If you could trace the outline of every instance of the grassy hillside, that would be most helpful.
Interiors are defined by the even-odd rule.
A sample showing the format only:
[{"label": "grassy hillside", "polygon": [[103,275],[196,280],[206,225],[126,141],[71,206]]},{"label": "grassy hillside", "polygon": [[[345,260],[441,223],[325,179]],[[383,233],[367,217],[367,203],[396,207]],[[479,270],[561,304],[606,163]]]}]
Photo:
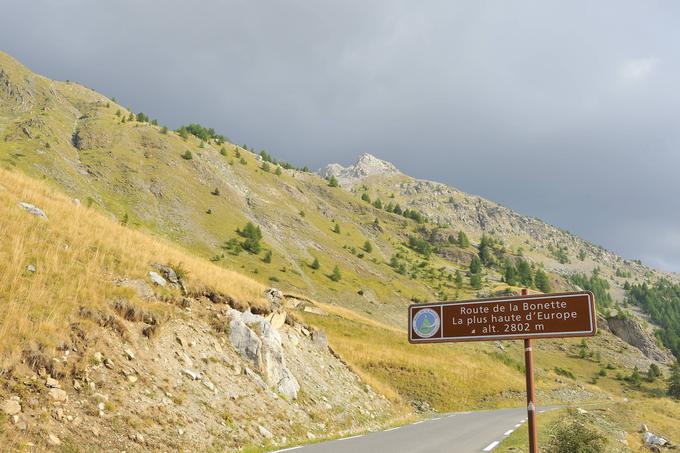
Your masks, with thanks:
[{"label": "grassy hillside", "polygon": [[[96,210],[75,204],[70,198],[56,192],[45,184],[6,170],[0,170],[0,229],[3,239],[0,243],[0,317],[0,351],[3,367],[28,349],[53,349],[67,338],[69,324],[75,320],[82,309],[105,309],[108,301],[120,297],[129,298],[142,307],[163,316],[164,307],[157,304],[150,305],[129,288],[118,286],[115,282],[125,279],[146,279],[152,263],[175,263],[185,269],[189,284],[210,286],[249,305],[264,307],[263,286],[239,273],[212,264],[166,242],[112,222]],[[49,220],[30,214],[19,206],[22,201],[41,207]]]}]

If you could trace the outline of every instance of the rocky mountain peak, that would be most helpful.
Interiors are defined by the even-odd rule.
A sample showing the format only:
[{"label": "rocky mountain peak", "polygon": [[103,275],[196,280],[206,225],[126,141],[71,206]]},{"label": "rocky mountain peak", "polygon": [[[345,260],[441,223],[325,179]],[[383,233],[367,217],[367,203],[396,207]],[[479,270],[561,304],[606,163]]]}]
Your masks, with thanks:
[{"label": "rocky mountain peak", "polygon": [[360,155],[355,164],[345,167],[336,163],[331,164],[320,170],[319,174],[326,179],[334,175],[342,185],[351,185],[369,176],[401,173],[398,169],[391,163],[367,153]]}]

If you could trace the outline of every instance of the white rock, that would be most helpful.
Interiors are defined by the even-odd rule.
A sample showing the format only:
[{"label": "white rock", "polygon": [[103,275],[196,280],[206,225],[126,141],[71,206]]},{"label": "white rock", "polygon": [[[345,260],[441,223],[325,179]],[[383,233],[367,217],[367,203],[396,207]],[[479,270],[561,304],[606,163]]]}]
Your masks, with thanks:
[{"label": "white rock", "polygon": [[270,322],[273,328],[277,329],[278,330],[282,328],[285,323],[286,319],[286,315],[287,316],[285,311],[278,311],[280,312],[273,313]]},{"label": "white rock", "polygon": [[4,401],[0,407],[4,413],[10,416],[13,416],[21,412],[21,407],[20,402],[12,399],[9,399]]},{"label": "white rock", "polygon": [[149,276],[153,283],[157,284],[156,285],[164,287],[167,283],[165,279],[159,274],[157,272],[151,271],[150,270],[149,275]]},{"label": "white rock", "polygon": [[198,372],[187,369],[184,369],[183,372],[184,374],[193,380],[200,380],[201,378],[201,374]]},{"label": "white rock", "polygon": [[125,349],[124,350],[125,356],[126,356],[128,360],[135,360],[135,355],[133,351],[131,349],[127,348]]},{"label": "white rock", "polygon": [[267,429],[264,427],[260,425],[258,425],[258,429],[260,434],[264,437],[268,439],[269,439],[273,438],[273,434]]},{"label": "white rock", "polygon": [[48,377],[46,380],[45,385],[50,388],[60,388],[60,386],[59,382],[55,379],[51,377]]},{"label": "white rock", "polygon": [[68,400],[68,396],[66,392],[64,390],[56,388],[52,388],[48,393],[48,396],[53,400],[59,402],[64,402]]},{"label": "white rock", "polygon": [[210,390],[214,392],[215,392],[216,389],[214,384],[210,381],[206,379],[202,381],[203,385]]},{"label": "white rock", "polygon": [[34,273],[36,272],[36,269],[35,265],[31,264],[28,264],[26,268],[27,272]]},{"label": "white rock", "polygon": [[48,218],[44,211],[37,207],[29,203],[24,202],[20,202],[19,205],[20,207],[28,212],[33,215],[37,216],[46,220],[48,220]]},{"label": "white rock", "polygon": [[48,443],[51,445],[56,446],[60,446],[61,444],[61,440],[55,435],[51,433],[49,433],[48,436]]},{"label": "white rock", "polygon": [[650,432],[645,432],[643,435],[643,440],[646,445],[650,445],[665,446],[668,442],[667,440]]}]

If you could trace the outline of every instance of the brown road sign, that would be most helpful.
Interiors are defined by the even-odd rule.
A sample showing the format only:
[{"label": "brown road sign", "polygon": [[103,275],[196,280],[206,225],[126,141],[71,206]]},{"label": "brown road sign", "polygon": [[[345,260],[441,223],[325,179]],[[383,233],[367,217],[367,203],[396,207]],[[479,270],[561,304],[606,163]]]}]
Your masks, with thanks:
[{"label": "brown road sign", "polygon": [[597,332],[595,301],[593,293],[586,291],[566,293],[530,295],[463,301],[417,304],[409,306],[409,342],[414,343],[452,342],[517,339],[594,336]]}]

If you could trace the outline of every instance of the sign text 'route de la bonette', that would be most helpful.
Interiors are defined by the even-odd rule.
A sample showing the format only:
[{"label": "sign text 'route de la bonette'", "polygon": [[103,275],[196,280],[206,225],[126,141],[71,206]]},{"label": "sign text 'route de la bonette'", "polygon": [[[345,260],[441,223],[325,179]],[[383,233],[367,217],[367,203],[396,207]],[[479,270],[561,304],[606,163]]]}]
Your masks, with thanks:
[{"label": "sign text 'route de la bonette'", "polygon": [[414,343],[475,341],[513,339],[588,336],[596,335],[596,318],[594,298],[592,292],[574,292],[570,293],[529,295],[465,301],[417,304],[409,306],[409,342]]}]

